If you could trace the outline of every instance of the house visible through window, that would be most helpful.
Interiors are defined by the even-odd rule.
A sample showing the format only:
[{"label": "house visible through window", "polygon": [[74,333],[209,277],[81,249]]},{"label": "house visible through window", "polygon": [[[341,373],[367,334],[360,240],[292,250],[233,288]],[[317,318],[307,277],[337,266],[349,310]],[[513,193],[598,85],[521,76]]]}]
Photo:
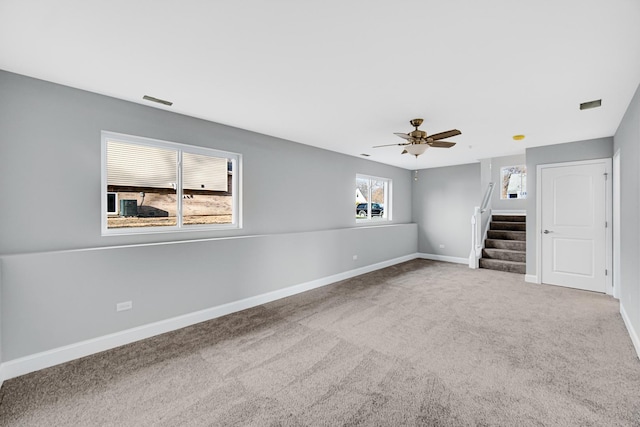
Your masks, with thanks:
[{"label": "house visible through window", "polygon": [[107,132],[102,132],[103,171],[103,234],[112,234],[193,229],[198,228],[234,228],[239,226],[238,191],[239,155],[222,151]]},{"label": "house visible through window", "polygon": [[521,165],[517,166],[501,167],[501,199],[522,199],[526,198],[527,191],[526,190],[526,165]]},{"label": "house visible through window", "polygon": [[384,178],[374,177],[356,174],[355,201],[355,214],[357,222],[391,220],[391,180]]}]

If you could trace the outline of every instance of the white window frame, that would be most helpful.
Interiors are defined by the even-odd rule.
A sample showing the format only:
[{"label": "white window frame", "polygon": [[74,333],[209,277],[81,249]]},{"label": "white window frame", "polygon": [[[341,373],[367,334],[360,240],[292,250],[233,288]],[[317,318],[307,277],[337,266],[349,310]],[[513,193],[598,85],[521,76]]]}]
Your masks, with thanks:
[{"label": "white window frame", "polygon": [[[195,146],[179,143],[106,131],[101,131],[101,212],[102,236],[133,234],[167,233],[189,231],[218,230],[238,229],[242,228],[241,178],[242,164],[242,154],[235,153],[214,149]],[[115,141],[129,144],[173,150],[177,152],[176,173],[176,196],[177,210],[175,226],[142,227],[108,228],[108,216],[113,214],[107,212],[107,145],[107,141]],[[189,153],[230,159],[232,166],[232,222],[225,224],[182,224],[182,206],[183,200],[182,177],[182,153]]]},{"label": "white window frame", "polygon": [[[384,200],[383,204],[384,214],[382,218],[377,217],[374,219],[371,215],[372,210],[371,207],[371,185],[368,186],[370,194],[364,195],[367,200],[368,206],[366,218],[356,218],[356,224],[368,224],[387,223],[392,220],[392,180],[393,179],[362,174],[357,174],[354,183],[357,189],[357,181],[360,179],[366,179],[370,181],[383,181],[385,184]],[[352,215],[354,212],[352,209]]]},{"label": "white window frame", "polygon": [[506,197],[503,197],[502,191],[504,190],[504,186],[503,179],[504,171],[515,168],[524,168],[525,176],[527,172],[526,169],[526,165],[513,165],[511,166],[504,166],[500,168],[500,200],[525,200],[527,197],[527,192],[526,187],[518,193],[518,197],[512,198],[508,197],[508,193],[506,193]]}]

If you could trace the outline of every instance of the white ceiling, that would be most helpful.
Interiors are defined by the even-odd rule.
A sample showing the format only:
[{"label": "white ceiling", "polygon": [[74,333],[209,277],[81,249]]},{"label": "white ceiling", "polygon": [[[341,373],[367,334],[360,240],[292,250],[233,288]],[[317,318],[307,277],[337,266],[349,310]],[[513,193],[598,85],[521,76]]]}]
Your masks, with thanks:
[{"label": "white ceiling", "polygon": [[[0,0],[0,69],[10,71],[355,156],[368,152],[370,160],[412,169],[467,163],[494,156],[524,153],[524,148],[613,135],[640,81],[640,0],[414,0],[379,1],[371,0],[209,0]],[[432,134],[457,127],[463,135],[450,139],[458,144],[452,149],[431,149],[418,158],[400,154],[402,147],[370,148],[374,145],[404,142],[392,132],[410,132],[409,120],[418,117],[426,119],[421,128]],[[143,94],[174,101],[170,108],[142,100]],[[602,108],[580,111],[579,103],[602,98]],[[525,141],[512,141],[513,134],[526,134]]]}]

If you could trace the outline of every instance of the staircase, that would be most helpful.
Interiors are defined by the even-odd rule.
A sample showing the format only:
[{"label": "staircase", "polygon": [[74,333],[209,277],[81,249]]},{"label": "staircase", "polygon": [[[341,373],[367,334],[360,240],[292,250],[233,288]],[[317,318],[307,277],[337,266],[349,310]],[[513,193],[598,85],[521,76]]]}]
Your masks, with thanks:
[{"label": "staircase", "polygon": [[497,270],[522,274],[526,274],[526,216],[522,215],[492,215],[490,225],[485,242],[485,247],[482,252],[482,257],[479,261],[480,268]]}]

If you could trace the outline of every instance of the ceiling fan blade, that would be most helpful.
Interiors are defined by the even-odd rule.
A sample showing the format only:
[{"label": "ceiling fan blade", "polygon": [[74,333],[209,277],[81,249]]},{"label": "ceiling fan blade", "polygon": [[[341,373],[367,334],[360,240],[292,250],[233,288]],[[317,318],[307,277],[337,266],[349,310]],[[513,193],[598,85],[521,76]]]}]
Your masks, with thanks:
[{"label": "ceiling fan blade", "polygon": [[394,133],[394,135],[396,135],[404,139],[411,141],[413,139],[410,135],[403,133]]},{"label": "ceiling fan blade", "polygon": [[459,135],[461,135],[461,134],[460,130],[455,129],[427,136],[427,139],[433,141],[439,140]]},{"label": "ceiling fan blade", "polygon": [[402,151],[401,154],[405,154],[409,152],[405,149],[405,150]]},{"label": "ceiling fan blade", "polygon": [[457,144],[453,142],[443,141],[434,141],[426,143],[429,145],[429,146],[437,148],[450,148]]},{"label": "ceiling fan blade", "polygon": [[397,143],[395,144],[390,144],[374,146],[371,148],[376,148],[392,146],[401,146],[410,145],[410,143]]}]

